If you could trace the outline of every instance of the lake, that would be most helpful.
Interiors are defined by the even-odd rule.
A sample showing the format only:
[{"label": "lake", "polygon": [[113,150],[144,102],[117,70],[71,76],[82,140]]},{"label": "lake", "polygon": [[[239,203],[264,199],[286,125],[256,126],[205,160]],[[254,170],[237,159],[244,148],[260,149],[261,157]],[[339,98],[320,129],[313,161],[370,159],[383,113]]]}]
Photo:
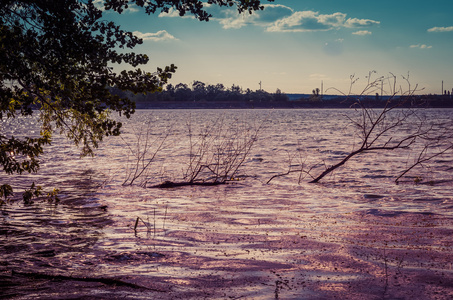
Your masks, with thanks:
[{"label": "lake", "polygon": [[[316,184],[308,182],[328,166],[337,163],[360,144],[360,137],[348,118],[355,118],[356,111],[349,109],[305,109],[245,110],[138,110],[131,120],[124,120],[124,134],[120,137],[107,137],[96,151],[96,156],[80,158],[78,149],[58,135],[41,159],[41,169],[37,174],[14,176],[0,175],[1,182],[8,181],[19,191],[34,182],[50,188],[59,187],[61,200],[57,205],[40,199],[27,206],[19,201],[1,207],[0,230],[0,297],[16,299],[331,299],[451,299],[453,295],[453,154],[449,152],[413,170],[396,185],[394,179],[414,161],[422,146],[413,145],[409,148],[359,154]],[[210,157],[211,161],[244,160],[227,184],[152,188],[161,182],[184,182],[202,157]],[[35,117],[3,122],[1,131],[17,136],[40,133]],[[453,121],[453,109],[427,109],[420,112],[426,120]],[[213,172],[203,168],[199,182],[213,180]],[[131,176],[149,162],[148,168],[129,186]],[[236,150],[252,143],[252,147],[245,157]],[[392,135],[403,136],[411,128],[398,128]],[[273,176],[300,169],[304,171],[276,177],[269,181]]]}]

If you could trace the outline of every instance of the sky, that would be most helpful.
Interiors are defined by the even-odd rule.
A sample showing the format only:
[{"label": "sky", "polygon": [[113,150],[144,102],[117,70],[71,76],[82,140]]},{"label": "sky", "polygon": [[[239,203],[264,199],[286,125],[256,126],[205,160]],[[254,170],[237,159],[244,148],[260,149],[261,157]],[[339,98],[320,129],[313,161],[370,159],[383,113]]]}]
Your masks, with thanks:
[{"label": "sky", "polygon": [[111,12],[105,12],[104,18],[114,20],[124,29],[133,32],[144,40],[143,44],[135,48],[133,52],[146,54],[151,58],[149,63],[141,68],[152,73],[159,67],[175,64],[178,68],[170,82],[174,85],[181,83],[191,84],[196,80],[209,84],[223,83],[227,88],[237,84],[244,89],[259,90],[261,81],[262,89],[272,93],[279,89],[285,93],[311,93],[314,88],[322,88],[324,94],[349,93],[352,75],[357,80],[352,87],[352,92],[359,93],[366,86],[369,73],[373,71],[371,79],[392,74],[398,79],[397,85],[405,92],[416,87],[420,89],[419,94],[440,94],[442,89],[453,91],[453,0],[412,1],[398,0],[365,1],[361,0],[276,0],[272,2],[262,1],[266,9],[252,14],[240,14],[234,9],[205,5],[207,11],[213,15],[209,22],[198,21],[189,15],[181,17],[174,11],[149,16],[133,5],[121,15]]}]

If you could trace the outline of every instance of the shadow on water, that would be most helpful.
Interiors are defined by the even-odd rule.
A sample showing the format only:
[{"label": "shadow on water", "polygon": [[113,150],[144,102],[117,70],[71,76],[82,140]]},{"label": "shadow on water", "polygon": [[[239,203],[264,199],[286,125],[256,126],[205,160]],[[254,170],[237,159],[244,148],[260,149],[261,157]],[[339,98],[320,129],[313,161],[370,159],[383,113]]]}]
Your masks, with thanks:
[{"label": "shadow on water", "polygon": [[[57,180],[59,186],[64,192],[60,195],[62,200],[59,204],[44,203],[40,199],[29,205],[24,205],[21,201],[2,207],[0,214],[0,298],[44,298],[48,299],[67,298],[71,295],[81,295],[78,285],[84,277],[84,287],[104,285],[110,282],[95,279],[87,280],[86,274],[95,272],[96,266],[92,259],[100,255],[94,252],[92,247],[102,235],[102,230],[106,225],[111,223],[106,206],[101,205],[97,199],[93,197],[97,188],[96,184],[91,178],[93,171],[85,171],[65,174],[64,179]],[[109,284],[120,285],[118,281]]]},{"label": "shadow on water", "polygon": [[[409,214],[409,212],[403,211],[393,211],[377,209],[370,209],[366,211],[366,214],[375,216],[386,217],[393,217],[404,216],[405,214]],[[428,216],[434,215],[433,213],[427,212],[420,212],[417,214]]]}]

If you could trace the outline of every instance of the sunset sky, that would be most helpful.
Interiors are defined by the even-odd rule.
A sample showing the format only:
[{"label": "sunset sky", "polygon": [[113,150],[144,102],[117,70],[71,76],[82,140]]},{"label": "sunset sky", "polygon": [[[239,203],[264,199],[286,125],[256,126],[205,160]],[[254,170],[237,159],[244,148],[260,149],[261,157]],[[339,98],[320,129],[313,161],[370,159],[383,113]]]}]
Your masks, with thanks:
[{"label": "sunset sky", "polygon": [[[135,7],[120,15],[109,12],[104,17],[115,21],[144,39],[144,43],[133,51],[148,54],[152,60],[143,68],[149,71],[173,63],[179,68],[170,83],[175,84],[182,82],[190,85],[195,79],[210,84],[223,83],[227,88],[234,84],[254,90],[259,89],[260,80],[265,91],[274,92],[278,88],[287,93],[309,93],[323,82],[324,89],[334,87],[347,92],[352,74],[360,78],[355,90],[362,88],[369,71],[376,70],[380,76],[391,72],[400,77],[409,73],[412,87],[417,84],[425,89],[420,93],[440,93],[444,80],[444,89],[452,90],[453,82],[453,0],[416,1],[398,0],[365,1],[361,0],[278,0],[271,2],[263,1],[266,10],[249,15],[238,15],[235,9],[212,7],[206,8],[213,16],[208,23],[197,21],[192,16],[181,17],[173,12],[148,16]],[[325,93],[336,93],[331,89]]]}]

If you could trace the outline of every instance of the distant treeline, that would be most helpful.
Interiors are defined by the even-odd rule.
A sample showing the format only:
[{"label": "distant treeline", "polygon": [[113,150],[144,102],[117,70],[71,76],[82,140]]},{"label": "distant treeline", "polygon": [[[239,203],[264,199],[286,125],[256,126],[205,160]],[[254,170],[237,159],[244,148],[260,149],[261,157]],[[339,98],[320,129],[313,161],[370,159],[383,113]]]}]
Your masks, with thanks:
[{"label": "distant treeline", "polygon": [[[371,95],[358,97],[356,96],[350,96],[320,95],[319,89],[315,89],[311,95],[301,95],[301,98],[292,96],[290,97],[279,89],[274,93],[270,93],[263,90],[257,90],[253,91],[249,89],[244,90],[239,86],[233,84],[230,88],[226,88],[223,84],[208,84],[198,81],[194,81],[191,87],[184,83],[180,83],[176,85],[168,84],[161,92],[142,94],[135,94],[128,92],[124,92],[112,87],[112,92],[122,97],[126,97],[136,102],[138,108],[182,108],[187,107],[192,108],[246,108],[259,107],[268,108],[272,107],[317,108],[342,108],[354,106],[358,99],[367,106],[372,107],[382,107],[389,100],[388,96]],[[404,106],[447,107],[453,107],[453,103],[452,94],[444,95],[420,95],[408,97],[395,97],[392,102],[399,102],[404,101]]]},{"label": "distant treeline", "polygon": [[121,96],[126,96],[137,103],[146,102],[165,101],[188,102],[244,102],[272,102],[289,101],[289,97],[278,89],[275,93],[269,93],[263,90],[259,90],[253,91],[249,89],[244,90],[239,86],[233,84],[230,88],[226,88],[223,84],[219,84],[213,85],[204,83],[196,80],[191,87],[184,83],[180,83],[175,86],[168,84],[163,91],[158,93],[140,94],[135,95],[131,93],[126,93],[116,90],[113,91]]}]

